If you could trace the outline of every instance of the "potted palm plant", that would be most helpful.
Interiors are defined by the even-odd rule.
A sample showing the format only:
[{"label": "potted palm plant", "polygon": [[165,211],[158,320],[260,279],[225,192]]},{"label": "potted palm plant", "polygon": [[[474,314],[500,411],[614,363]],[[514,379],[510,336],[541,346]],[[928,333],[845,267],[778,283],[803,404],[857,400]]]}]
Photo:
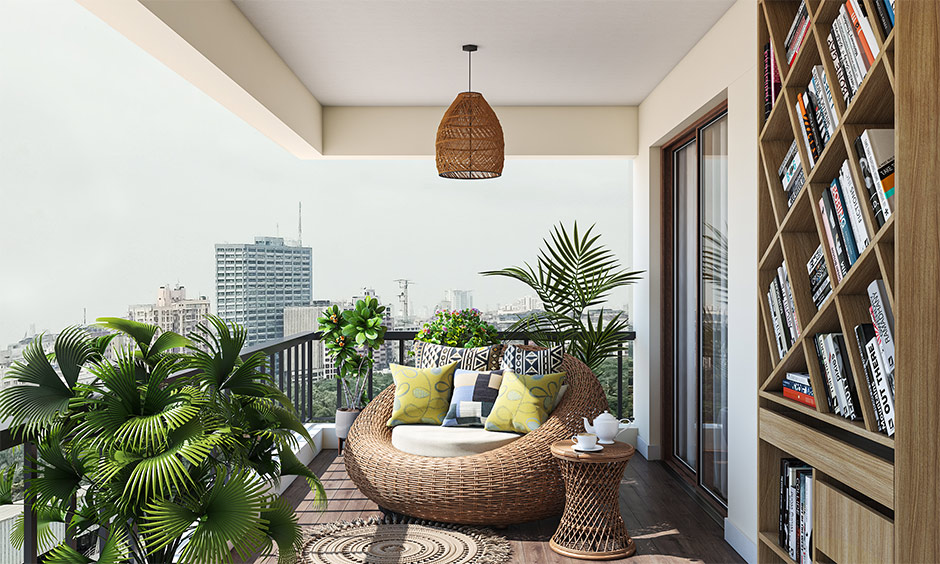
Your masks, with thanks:
[{"label": "potted palm plant", "polygon": [[336,376],[340,383],[342,404],[336,410],[336,434],[338,439],[345,440],[348,435],[348,431],[366,403],[366,387],[368,375],[374,364],[372,353],[383,345],[387,328],[383,325],[385,306],[381,306],[374,297],[357,301],[353,309],[342,311],[335,305],[327,309],[322,317],[318,318],[319,327],[326,352],[333,358],[336,369]]},{"label": "potted palm plant", "polygon": [[569,353],[578,358],[596,372],[605,358],[615,353],[622,344],[622,333],[630,328],[629,319],[621,312],[605,317],[605,308],[601,307],[593,320],[588,309],[604,304],[613,290],[636,283],[643,271],[629,271],[621,266],[619,259],[605,246],[599,243],[599,235],[592,235],[594,225],[581,234],[575,222],[571,235],[561,223],[553,229],[549,240],[545,240],[534,267],[528,263],[499,270],[481,272],[482,275],[507,277],[521,282],[533,290],[543,303],[544,311],[535,312],[518,320],[510,330],[528,332],[539,345],[549,345],[559,337]]},{"label": "potted palm plant", "polygon": [[[246,330],[211,316],[187,338],[154,326],[116,318],[99,318],[100,324],[119,333],[92,339],[83,328],[71,327],[57,335],[53,355],[47,356],[37,338],[8,373],[14,385],[0,391],[0,418],[10,418],[11,425],[37,446],[36,471],[28,492],[41,517],[40,530],[52,520],[65,523],[71,536],[97,535],[103,542],[98,562],[131,562],[135,564],[230,561],[232,550],[244,556],[276,545],[283,560],[291,560],[300,543],[300,530],[293,509],[271,491],[284,474],[306,477],[320,507],[325,507],[325,491],[316,476],[294,456],[297,438],[313,443],[290,403],[262,370],[267,360],[261,352],[241,359]],[[92,562],[73,548],[50,535],[39,535],[46,562]],[[11,535],[14,544],[23,542],[22,526]],[[111,340],[120,333],[127,346],[112,346]]]}]

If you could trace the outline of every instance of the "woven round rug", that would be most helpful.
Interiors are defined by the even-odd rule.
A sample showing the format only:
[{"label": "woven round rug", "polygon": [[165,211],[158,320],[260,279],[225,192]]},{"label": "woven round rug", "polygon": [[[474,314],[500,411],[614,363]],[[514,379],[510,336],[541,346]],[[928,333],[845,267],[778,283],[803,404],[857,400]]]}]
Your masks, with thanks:
[{"label": "woven round rug", "polygon": [[421,521],[405,522],[388,519],[373,518],[348,522],[338,522],[305,529],[304,542],[301,552],[301,562],[308,564],[501,564],[511,561],[511,546],[507,539],[487,529]]}]

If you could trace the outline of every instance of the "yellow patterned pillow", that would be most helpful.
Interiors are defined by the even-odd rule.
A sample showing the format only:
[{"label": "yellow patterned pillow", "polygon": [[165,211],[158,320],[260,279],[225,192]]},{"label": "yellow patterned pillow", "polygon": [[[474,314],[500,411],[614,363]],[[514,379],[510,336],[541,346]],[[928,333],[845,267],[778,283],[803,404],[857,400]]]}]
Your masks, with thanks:
[{"label": "yellow patterned pillow", "polygon": [[543,375],[519,375],[505,370],[497,398],[489,415],[486,420],[485,429],[495,431],[504,431],[526,433],[535,430],[546,421],[554,403],[555,398],[564,379],[565,373],[559,373]]},{"label": "yellow patterned pillow", "polygon": [[454,362],[441,367],[417,368],[395,364],[390,365],[395,385],[395,398],[391,417],[386,425],[390,427],[402,424],[425,424],[440,425],[448,411],[454,373],[458,363]]}]

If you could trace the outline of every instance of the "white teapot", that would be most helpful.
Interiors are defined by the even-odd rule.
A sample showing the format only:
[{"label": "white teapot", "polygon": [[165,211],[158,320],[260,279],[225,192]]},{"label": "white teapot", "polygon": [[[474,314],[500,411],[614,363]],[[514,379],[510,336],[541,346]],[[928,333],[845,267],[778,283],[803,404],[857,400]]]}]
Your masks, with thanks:
[{"label": "white teapot", "polygon": [[605,411],[594,419],[593,425],[586,417],[583,417],[584,425],[586,432],[594,434],[598,437],[598,443],[603,444],[614,444],[614,438],[618,435],[619,431],[620,420],[619,420],[607,411]]}]

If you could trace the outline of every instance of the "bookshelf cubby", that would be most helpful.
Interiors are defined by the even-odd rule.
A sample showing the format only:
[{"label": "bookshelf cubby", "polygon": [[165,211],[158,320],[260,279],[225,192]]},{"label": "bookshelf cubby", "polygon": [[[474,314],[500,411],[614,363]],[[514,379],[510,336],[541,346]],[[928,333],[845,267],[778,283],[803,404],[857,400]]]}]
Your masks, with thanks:
[{"label": "bookshelf cubby", "polygon": [[[801,0],[758,0],[758,69],[764,68],[764,45],[771,44],[782,84],[773,108],[765,115],[763,73],[759,73],[758,158],[758,340],[758,558],[760,562],[794,562],[779,542],[781,458],[797,458],[813,467],[813,562],[940,562],[940,423],[940,162],[940,95],[940,2],[933,0],[896,0],[897,18],[887,36],[878,23],[875,0],[856,0],[866,11],[880,51],[849,102],[843,100],[827,38],[845,0],[805,0],[811,24],[791,66],[786,59],[785,40]],[[895,321],[895,435],[879,432],[854,326],[870,322],[868,284],[883,279]],[[830,253],[819,201],[847,160],[871,241],[837,284],[835,257]],[[868,197],[854,142],[867,129],[894,128],[897,191],[891,215],[879,228]],[[849,370],[858,393],[860,417],[853,421],[831,412],[825,398],[825,376],[818,360],[813,336],[820,333],[843,333]],[[839,124],[812,166],[802,136],[803,121],[795,106],[819,64],[825,72]],[[786,263],[800,335],[781,359],[766,294],[779,266]],[[790,206],[777,171],[795,139],[806,183]],[[832,285],[832,294],[817,308],[805,264],[821,244]],[[782,384],[787,372],[808,373],[817,404],[815,408],[783,396]]]}]

